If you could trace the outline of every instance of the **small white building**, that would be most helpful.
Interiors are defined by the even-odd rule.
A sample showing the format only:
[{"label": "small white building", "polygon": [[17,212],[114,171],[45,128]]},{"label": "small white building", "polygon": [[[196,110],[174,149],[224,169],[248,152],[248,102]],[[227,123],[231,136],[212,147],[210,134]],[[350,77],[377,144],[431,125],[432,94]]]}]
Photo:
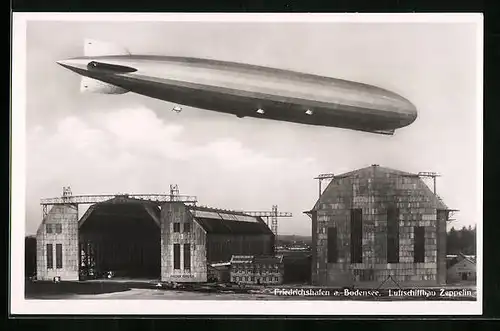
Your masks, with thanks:
[{"label": "small white building", "polygon": [[453,258],[450,262],[447,272],[447,283],[456,283],[468,281],[476,281],[476,263],[474,259],[470,257],[463,254],[460,254]]}]

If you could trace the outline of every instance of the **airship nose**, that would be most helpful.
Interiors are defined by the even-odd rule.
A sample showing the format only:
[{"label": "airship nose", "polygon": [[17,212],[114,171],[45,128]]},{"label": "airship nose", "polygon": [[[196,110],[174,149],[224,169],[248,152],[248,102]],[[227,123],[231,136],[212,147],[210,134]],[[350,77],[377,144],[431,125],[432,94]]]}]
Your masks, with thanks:
[{"label": "airship nose", "polygon": [[80,69],[85,69],[89,61],[88,59],[84,59],[74,58],[75,59],[70,59],[60,60],[56,61],[56,63],[66,68],[71,70]]},{"label": "airship nose", "polygon": [[71,61],[69,60],[60,60],[56,61],[56,63],[66,68],[70,67],[71,65]]},{"label": "airship nose", "polygon": [[65,68],[69,67],[68,66],[67,62],[69,61],[65,60],[58,60],[60,61],[56,61],[56,63]]}]

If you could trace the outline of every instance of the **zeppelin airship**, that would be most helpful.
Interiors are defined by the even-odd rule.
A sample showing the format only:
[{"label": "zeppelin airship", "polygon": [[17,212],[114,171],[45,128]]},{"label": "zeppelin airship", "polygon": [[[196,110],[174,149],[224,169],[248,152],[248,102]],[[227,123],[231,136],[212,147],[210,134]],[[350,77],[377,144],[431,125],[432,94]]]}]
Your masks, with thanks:
[{"label": "zeppelin airship", "polygon": [[183,105],[219,112],[232,114],[240,118],[249,117],[299,123],[309,125],[333,127],[391,135],[398,129],[410,125],[417,117],[416,107],[409,101],[400,95],[378,87],[361,83],[293,71],[246,64],[208,59],[172,56],[142,55],[133,55],[126,49],[108,42],[85,39],[84,56],[57,61],[62,66],[82,76],[80,88],[82,92],[89,92],[109,94],[120,94],[131,92],[174,103],[173,111],[180,112]]}]

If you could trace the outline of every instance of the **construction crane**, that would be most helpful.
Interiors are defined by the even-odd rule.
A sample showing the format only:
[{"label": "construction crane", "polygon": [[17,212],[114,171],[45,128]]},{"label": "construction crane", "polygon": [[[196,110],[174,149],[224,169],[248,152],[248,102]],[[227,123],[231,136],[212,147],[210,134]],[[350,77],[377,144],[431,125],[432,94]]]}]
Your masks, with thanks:
[{"label": "construction crane", "polygon": [[331,180],[335,178],[335,175],[332,173],[329,173],[325,174],[321,174],[314,178],[318,180],[319,188],[319,198],[321,197],[322,191],[322,181],[325,180]]},{"label": "construction crane", "polygon": [[268,226],[269,226],[269,221],[271,221],[271,227],[270,225],[271,231],[276,235],[274,236],[278,236],[278,218],[281,217],[292,217],[292,213],[288,212],[278,212],[278,207],[277,205],[273,205],[271,211],[245,211],[244,213],[252,216],[259,217],[266,217],[266,221]]},{"label": "construction crane", "polygon": [[42,207],[42,213],[44,218],[47,215],[49,206],[58,205],[69,205],[92,204],[99,203],[116,198],[128,198],[147,201],[159,204],[172,201],[178,201],[183,203],[196,205],[197,201],[197,197],[184,195],[179,195],[178,185],[170,185],[170,194],[136,194],[120,193],[113,195],[72,195],[71,187],[63,187],[63,194],[61,197],[41,199],[40,204]]}]

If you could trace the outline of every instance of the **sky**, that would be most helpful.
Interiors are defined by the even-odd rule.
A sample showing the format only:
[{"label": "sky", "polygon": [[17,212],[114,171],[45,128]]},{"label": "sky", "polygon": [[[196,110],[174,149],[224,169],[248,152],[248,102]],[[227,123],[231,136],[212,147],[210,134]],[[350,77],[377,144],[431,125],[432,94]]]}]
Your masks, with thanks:
[{"label": "sky", "polygon": [[[63,186],[71,186],[73,194],[168,193],[170,184],[178,184],[181,194],[194,195],[202,205],[239,210],[269,210],[276,204],[279,210],[293,213],[293,217],[279,219],[279,234],[311,235],[311,221],[303,212],[312,208],[318,197],[318,182],[312,178],[321,173],[341,173],[375,164],[408,172],[435,171],[442,175],[437,181],[437,192],[450,208],[459,210],[452,224],[456,229],[483,221],[476,218],[481,207],[476,204],[478,173],[476,156],[478,152],[476,74],[476,25],[469,23],[332,23],[212,22],[110,22],[32,21],[27,24],[26,89],[26,233],[34,234],[41,221],[40,198],[61,196]],[[81,94],[79,90],[80,77],[56,64],[57,60],[83,55],[83,42],[86,37],[123,45],[133,54],[173,55],[217,59],[287,69],[372,84],[395,92],[410,100],[418,109],[419,115],[414,123],[391,136],[379,135],[342,129],[246,118],[187,107],[179,114],[171,111],[174,104],[130,93],[119,95]]]}]

